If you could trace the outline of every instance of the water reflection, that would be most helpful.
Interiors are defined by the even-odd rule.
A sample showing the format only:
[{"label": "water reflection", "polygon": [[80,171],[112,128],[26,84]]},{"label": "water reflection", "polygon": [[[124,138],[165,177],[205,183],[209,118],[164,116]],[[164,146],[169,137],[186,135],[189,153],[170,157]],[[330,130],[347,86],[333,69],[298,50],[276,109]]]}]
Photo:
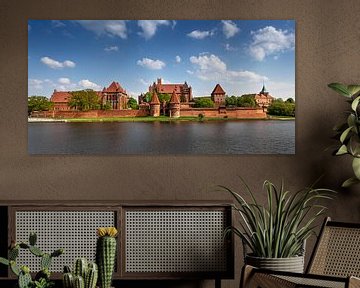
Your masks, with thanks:
[{"label": "water reflection", "polygon": [[253,120],[251,121],[197,122],[129,122],[97,123],[29,123],[28,141],[30,154],[295,154],[295,121],[269,121]]}]

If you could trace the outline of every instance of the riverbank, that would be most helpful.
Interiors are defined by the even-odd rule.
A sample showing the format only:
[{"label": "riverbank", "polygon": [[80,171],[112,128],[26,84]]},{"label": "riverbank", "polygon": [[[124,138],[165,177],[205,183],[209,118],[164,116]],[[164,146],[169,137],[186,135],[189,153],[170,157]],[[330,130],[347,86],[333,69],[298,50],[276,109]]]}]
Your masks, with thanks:
[{"label": "riverbank", "polygon": [[295,117],[270,116],[267,118],[262,119],[246,118],[235,118],[205,117],[204,118],[198,117],[192,117],[186,116],[188,117],[171,118],[166,116],[162,116],[156,117],[147,116],[145,117],[117,117],[95,118],[66,118],[62,119],[46,118],[28,118],[28,122],[34,123],[49,122],[66,122],[70,123],[79,122],[191,122],[197,122],[220,121],[240,121],[249,120],[247,121],[256,120],[279,120],[283,121],[290,120],[295,120]]}]

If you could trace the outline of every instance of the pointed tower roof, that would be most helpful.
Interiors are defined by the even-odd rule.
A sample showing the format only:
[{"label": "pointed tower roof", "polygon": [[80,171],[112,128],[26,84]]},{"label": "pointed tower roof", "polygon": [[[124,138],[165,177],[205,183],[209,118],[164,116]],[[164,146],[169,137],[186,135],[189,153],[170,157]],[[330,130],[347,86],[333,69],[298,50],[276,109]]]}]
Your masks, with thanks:
[{"label": "pointed tower roof", "polygon": [[160,104],[160,102],[156,92],[154,90],[150,104]]},{"label": "pointed tower roof", "polygon": [[266,90],[264,83],[262,89],[260,92],[260,94],[265,94],[269,92]]},{"label": "pointed tower roof", "polygon": [[225,94],[225,92],[221,86],[219,85],[221,84],[216,84],[216,85],[212,93],[210,94]]},{"label": "pointed tower roof", "polygon": [[180,102],[179,98],[175,91],[176,90],[174,90],[171,97],[170,102],[170,103],[175,104],[179,104]]}]

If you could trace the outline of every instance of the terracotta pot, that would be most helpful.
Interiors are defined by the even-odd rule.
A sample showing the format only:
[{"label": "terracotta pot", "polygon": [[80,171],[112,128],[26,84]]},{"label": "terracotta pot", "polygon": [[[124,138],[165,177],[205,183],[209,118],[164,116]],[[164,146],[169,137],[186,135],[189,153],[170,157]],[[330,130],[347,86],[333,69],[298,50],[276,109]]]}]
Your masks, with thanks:
[{"label": "terracotta pot", "polygon": [[252,266],[260,268],[278,271],[282,271],[302,273],[304,272],[304,256],[298,256],[286,258],[269,258],[257,257],[249,255],[246,255],[245,259],[245,263]]}]

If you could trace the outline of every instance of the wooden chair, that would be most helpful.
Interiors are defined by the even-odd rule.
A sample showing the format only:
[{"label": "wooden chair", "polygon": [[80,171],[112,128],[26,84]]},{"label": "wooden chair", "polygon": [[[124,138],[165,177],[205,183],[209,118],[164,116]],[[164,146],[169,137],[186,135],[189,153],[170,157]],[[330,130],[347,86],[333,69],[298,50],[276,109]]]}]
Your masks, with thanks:
[{"label": "wooden chair", "polygon": [[286,272],[282,272],[260,269],[247,265],[243,268],[240,287],[245,288],[262,288],[285,287],[312,287],[351,288],[360,287],[360,248],[360,224],[351,223],[333,222],[330,218],[326,218],[323,225],[305,274]]}]

